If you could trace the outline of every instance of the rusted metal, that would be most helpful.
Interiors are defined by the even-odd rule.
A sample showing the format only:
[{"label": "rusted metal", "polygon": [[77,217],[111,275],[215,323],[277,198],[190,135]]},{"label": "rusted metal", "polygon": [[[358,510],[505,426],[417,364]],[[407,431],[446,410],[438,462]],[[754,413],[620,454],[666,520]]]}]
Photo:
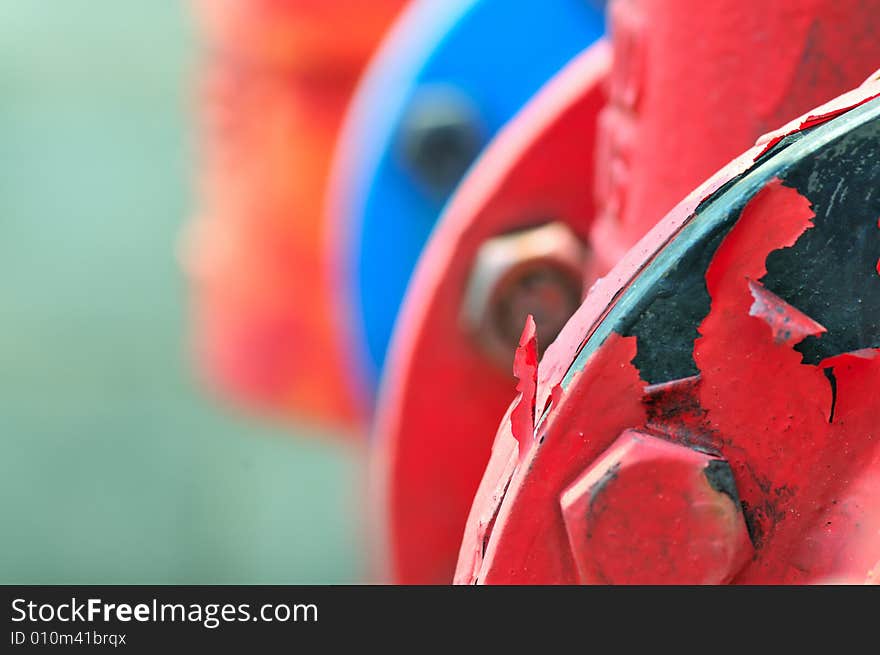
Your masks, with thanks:
[{"label": "rusted metal", "polygon": [[554,222],[493,237],[482,244],[476,256],[464,300],[463,316],[466,326],[487,352],[503,369],[509,370],[522,326],[530,313],[536,318],[538,344],[549,344],[580,304],[582,297],[582,274],[587,254],[586,246],[563,222]]}]

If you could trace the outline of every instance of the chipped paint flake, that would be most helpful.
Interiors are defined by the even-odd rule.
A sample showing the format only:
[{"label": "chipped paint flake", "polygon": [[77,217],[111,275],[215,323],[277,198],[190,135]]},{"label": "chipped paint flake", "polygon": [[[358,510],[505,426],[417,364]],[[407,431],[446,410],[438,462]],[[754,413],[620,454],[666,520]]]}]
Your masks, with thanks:
[{"label": "chipped paint flake", "polygon": [[827,332],[826,328],[764,287],[761,283],[749,279],[748,284],[750,293],[754,299],[749,311],[749,315],[763,320],[770,327],[774,342],[778,345],[793,346],[799,343],[808,336],[815,336]]},{"label": "chipped paint flake", "polygon": [[795,119],[779,129],[761,136],[756,142],[756,146],[764,146],[754,157],[754,161],[758,160],[785,138],[796,133],[824,123],[880,96],[880,81],[872,76],[862,86],[842,95],[815,109],[811,112]]},{"label": "chipped paint flake", "polygon": [[517,390],[519,394],[516,404],[511,414],[511,427],[512,433],[519,445],[519,457],[521,461],[534,441],[538,359],[537,346],[536,325],[533,317],[530,313],[527,318],[514,359],[513,373],[518,379]]}]

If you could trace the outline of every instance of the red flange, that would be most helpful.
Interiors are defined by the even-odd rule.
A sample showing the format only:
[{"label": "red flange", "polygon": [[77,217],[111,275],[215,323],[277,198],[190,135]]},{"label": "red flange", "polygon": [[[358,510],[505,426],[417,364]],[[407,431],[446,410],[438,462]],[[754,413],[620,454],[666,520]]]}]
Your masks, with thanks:
[{"label": "red flange", "polygon": [[[525,311],[543,310],[545,317],[563,312],[560,325],[579,303],[579,273],[573,273],[578,288],[573,307],[568,308],[563,283],[554,283],[578,257],[579,240],[585,240],[594,212],[591,194],[585,192],[585,182],[592,177],[596,116],[606,100],[602,83],[610,66],[608,47],[599,43],[575,60],[536,97],[490,146],[455,195],[420,261],[401,315],[380,398],[375,428],[378,507],[385,516],[375,517],[376,533],[389,542],[390,578],[399,583],[450,583],[467,512],[487,460],[498,419],[515,388],[510,373],[513,345],[506,363],[498,364],[498,342],[510,337],[505,329],[513,320],[520,325]],[[507,308],[495,317],[490,306]]]}]

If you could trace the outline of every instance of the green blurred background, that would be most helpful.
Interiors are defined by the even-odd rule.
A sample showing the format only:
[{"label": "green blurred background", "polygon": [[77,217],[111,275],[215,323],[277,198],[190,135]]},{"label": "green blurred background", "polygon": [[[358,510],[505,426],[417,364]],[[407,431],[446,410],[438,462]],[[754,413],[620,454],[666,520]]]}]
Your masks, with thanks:
[{"label": "green blurred background", "polygon": [[270,428],[224,410],[201,391],[188,364],[186,352],[186,289],[174,253],[178,232],[191,206],[192,137],[190,84],[197,52],[194,30],[184,1],[175,0],[0,0],[0,445],[0,583],[340,583],[360,580],[362,569],[355,497],[362,473],[358,454],[302,429]]}]

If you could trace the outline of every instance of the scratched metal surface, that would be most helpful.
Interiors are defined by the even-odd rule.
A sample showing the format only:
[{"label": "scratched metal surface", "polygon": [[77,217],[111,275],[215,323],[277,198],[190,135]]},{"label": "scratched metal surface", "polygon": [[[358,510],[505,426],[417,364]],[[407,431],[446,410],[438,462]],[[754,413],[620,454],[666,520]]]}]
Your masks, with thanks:
[{"label": "scratched metal surface", "polygon": [[356,580],[362,571],[353,509],[360,468],[354,454],[324,440],[290,438],[289,430],[258,425],[228,413],[201,392],[185,359],[184,283],[173,252],[179,229],[191,204],[187,179],[192,166],[187,83],[196,49],[184,2],[119,3],[114,0],[4,0],[0,2],[0,526],[0,583],[332,583]]}]

